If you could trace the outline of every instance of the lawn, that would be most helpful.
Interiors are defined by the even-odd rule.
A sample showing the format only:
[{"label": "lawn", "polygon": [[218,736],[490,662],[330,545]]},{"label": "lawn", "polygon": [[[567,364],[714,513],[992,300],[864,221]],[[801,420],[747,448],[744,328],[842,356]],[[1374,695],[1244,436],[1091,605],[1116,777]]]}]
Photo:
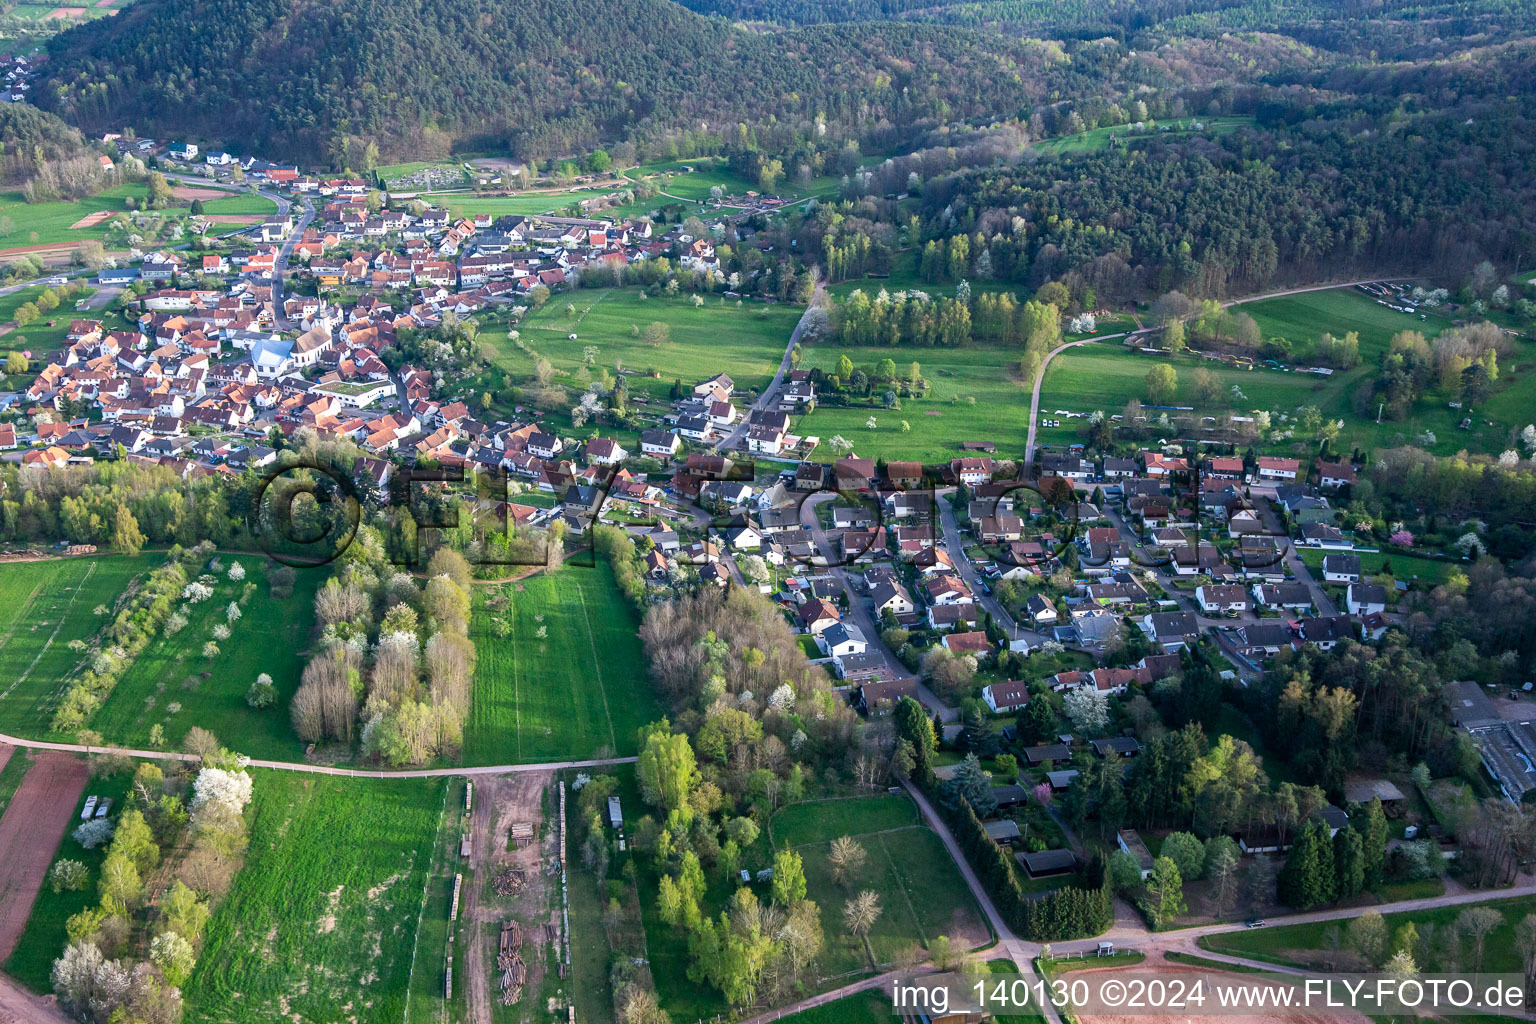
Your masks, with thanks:
[{"label": "lawn", "polygon": [[[630,394],[665,400],[676,378],[690,386],[721,372],[729,373],[739,389],[763,389],[775,374],[802,307],[706,298],[704,306],[696,308],[689,297],[648,297],[641,290],[625,288],[554,295],[546,306],[528,316],[519,327],[520,340],[552,363],[557,381],[579,386],[588,346],[595,347],[594,367],[606,367],[611,374],[620,363],[628,375]],[[512,344],[505,334],[489,329],[480,335],[495,365],[521,381],[531,379],[535,360]],[[667,341],[655,346],[644,338],[647,326],[656,322],[667,324]]]},{"label": "lawn", "polygon": [[[961,442],[987,440],[997,444],[999,458],[1022,458],[1028,434],[1029,391],[1017,378],[1018,351],[1008,347],[976,345],[953,349],[822,346],[804,348],[801,366],[834,372],[842,355],[867,371],[889,357],[903,375],[915,359],[930,387],[927,398],[903,400],[900,410],[884,409],[880,391],[869,405],[861,396],[855,405],[840,407],[823,404],[797,422],[795,432],[821,440],[815,456],[826,462],[838,457],[828,442],[837,435],[852,443],[855,454],[867,458],[912,459],[944,464],[961,454]],[[873,430],[866,425],[872,415],[877,423]]]},{"label": "lawn", "polygon": [[[1394,578],[1404,580],[1418,580],[1430,586],[1441,584],[1453,570],[1464,570],[1464,564],[1456,561],[1432,559],[1394,550],[1379,552],[1353,552],[1360,559],[1362,572],[1366,576],[1380,575],[1385,567],[1390,567]],[[1305,564],[1320,576],[1323,559],[1329,553],[1319,549],[1297,547],[1297,551]]]},{"label": "lawn", "polygon": [[[538,575],[517,583],[477,588],[471,632],[478,654],[471,711],[465,729],[463,762],[468,765],[523,763],[636,753],[638,729],[666,714],[646,674],[635,615],[620,594],[606,562],[592,569],[568,568],[554,575]],[[511,630],[498,636],[497,619]],[[503,599],[507,602],[499,610],[491,602]]]},{"label": "lawn", "polygon": [[[710,190],[719,185],[727,195],[741,196],[750,191],[759,191],[759,186],[731,170],[725,160],[706,157],[642,165],[625,172],[626,177],[635,180],[646,178],[669,196],[704,204],[711,198]],[[835,176],[823,176],[803,183],[787,177],[770,190],[772,194],[789,199],[797,199],[809,196],[823,196],[836,192],[841,179]],[[662,204],[668,201],[667,196],[659,196],[650,202]]]},{"label": "lawn", "polygon": [[27,749],[13,748],[10,756],[0,773],[0,815],[2,815],[21,783],[31,764]]},{"label": "lawn", "polygon": [[185,988],[186,1022],[264,1023],[284,1017],[301,1021],[400,1020],[404,1014],[428,867],[440,827],[447,783],[442,780],[359,780],[255,770],[250,849],[243,868],[211,920],[197,968]]},{"label": "lawn", "polygon": [[843,835],[858,835],[909,827],[919,824],[917,808],[905,795],[882,794],[874,796],[820,800],[790,804],[776,813],[770,824],[770,832],[775,848],[792,848],[809,844],[828,842]]},{"label": "lawn", "polygon": [[[196,725],[210,730],[232,749],[256,758],[300,760],[304,747],[292,731],[287,710],[301,674],[313,616],[313,597],[324,573],[299,572],[293,594],[284,601],[270,598],[265,565],[256,558],[235,559],[248,570],[244,583],[235,583],[220,573],[213,597],[189,608],[189,625],[170,637],[162,632],[123,674],[111,696],[90,722],[108,740],[145,748],[153,725],[162,725],[168,745],[178,748],[186,732]],[[239,620],[229,624],[232,635],[217,644],[220,652],[210,660],[202,655],[215,625],[226,624],[226,606],[239,598],[245,585],[256,584]],[[279,693],[276,705],[262,710],[249,709],[244,697],[260,673],[269,673]]]},{"label": "lawn", "polygon": [[867,864],[846,892],[833,881],[828,857],[830,842],[801,849],[810,897],[820,904],[826,945],[823,955],[824,970],[830,975],[866,966],[864,950],[844,933],[842,926],[843,903],[851,893],[870,888],[878,894],[882,913],[869,937],[878,964],[887,965],[896,962],[900,954],[916,944],[925,947],[940,935],[957,937],[960,949],[987,942],[991,933],[972,895],[937,834],[924,827],[912,827],[858,838],[868,853]]},{"label": "lawn", "polygon": [[112,608],[132,578],[158,561],[155,555],[131,558],[116,556],[0,564],[0,730],[12,735],[37,736],[46,735],[61,683],[82,656],[68,647],[73,640],[87,641],[108,622],[107,616],[95,613],[98,607]]},{"label": "lawn", "polygon": [[[1303,966],[1331,956],[1323,953],[1324,935],[1333,927],[1345,928],[1347,922],[1323,922],[1276,926],[1215,934],[1200,939],[1201,945],[1213,951],[1281,964]],[[1514,926],[1526,915],[1536,911],[1536,896],[1488,901],[1480,905],[1492,908],[1503,916],[1505,922],[1487,935],[1482,971],[1490,973],[1520,973],[1522,966],[1514,939]],[[1433,924],[1438,931],[1450,927],[1465,907],[1449,907],[1383,915],[1391,933],[1412,920],[1422,937],[1425,925]],[[1419,963],[1422,972],[1434,973],[1449,969],[1437,963]],[[1471,970],[1473,965],[1469,962],[1458,965],[1455,969]],[[1463,953],[1470,960],[1470,947],[1463,947]]]},{"label": "lawn", "polygon": [[1264,338],[1282,337],[1296,343],[1313,341],[1325,332],[1340,338],[1351,330],[1359,334],[1362,365],[1373,366],[1386,350],[1393,335],[1404,330],[1417,330],[1431,339],[1447,326],[1449,322],[1436,316],[1421,322],[1416,315],[1400,313],[1378,304],[1373,297],[1353,287],[1310,292],[1240,304],[1234,310],[1252,316],[1258,323]]},{"label": "lawn", "polygon": [[210,921],[197,969],[184,987],[188,1022],[265,1023],[285,1016],[296,1021],[398,1021],[405,1012],[425,881],[444,808],[445,780],[357,780],[257,770],[250,820],[250,851],[232,889]]},{"label": "lawn", "polygon": [[[62,299],[58,306],[24,328],[10,330],[0,336],[0,358],[12,352],[31,352],[29,370],[8,380],[11,387],[22,388],[28,386],[42,367],[44,355],[50,350],[63,347],[72,320],[81,316],[102,317],[102,310],[84,314],[75,312],[75,304],[95,294],[96,289],[87,287],[70,299]],[[35,302],[49,288],[45,285],[36,285],[0,297],[0,324],[12,324],[19,307],[28,302]]]},{"label": "lawn", "polygon": [[[4,964],[4,970],[27,987],[39,993],[51,992],[50,973],[53,961],[62,953],[67,943],[66,922],[70,916],[98,903],[97,886],[99,867],[107,852],[106,845],[88,851],[73,838],[72,833],[81,823],[78,813],[89,795],[110,796],[120,809],[131,783],[131,773],[120,772],[112,777],[90,781],[76,806],[76,811],[55,853],[54,860],[71,859],[85,863],[91,873],[86,886],[80,890],[55,893],[46,884],[41,888],[28,916],[25,928],[14,951]],[[25,751],[17,750],[12,761],[25,761]]]},{"label": "lawn", "polygon": [[[1494,453],[1507,446],[1509,431],[1531,420],[1536,401],[1536,376],[1529,369],[1536,343],[1514,340],[1515,353],[1500,362],[1500,381],[1470,431],[1456,429],[1464,412],[1447,408],[1444,395],[1426,395],[1405,421],[1379,423],[1355,413],[1352,396],[1373,379],[1378,361],[1396,332],[1414,329],[1432,338],[1450,323],[1433,315],[1426,321],[1387,309],[1355,289],[1333,289],[1241,304],[1237,309],[1254,317],[1266,338],[1285,337],[1294,343],[1310,341],[1326,332],[1339,336],[1354,330],[1361,337],[1361,366],[1327,376],[1264,368],[1246,370],[1223,366],[1195,356],[1147,358],[1119,347],[1084,346],[1064,352],[1050,364],[1042,390],[1042,418],[1057,410],[1116,413],[1131,397],[1146,401],[1145,375],[1156,362],[1170,361],[1179,373],[1179,387],[1173,405],[1194,406],[1192,372],[1202,366],[1216,375],[1231,398],[1199,411],[1209,414],[1228,412],[1246,414],[1262,408],[1276,415],[1314,404],[1327,419],[1341,419],[1346,423],[1335,448],[1346,451],[1355,446],[1372,449],[1413,442],[1428,429],[1437,437],[1429,449],[1447,455],[1461,448]],[[1082,440],[1088,426],[1085,419],[1064,419],[1061,428],[1040,428],[1043,443],[1060,444]],[[1315,446],[1296,440],[1269,447],[1300,454]]]}]

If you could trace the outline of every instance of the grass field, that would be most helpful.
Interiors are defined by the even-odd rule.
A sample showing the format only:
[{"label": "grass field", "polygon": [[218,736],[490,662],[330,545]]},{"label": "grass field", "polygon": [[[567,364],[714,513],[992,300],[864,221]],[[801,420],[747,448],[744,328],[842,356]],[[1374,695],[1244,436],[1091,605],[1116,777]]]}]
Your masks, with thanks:
[{"label": "grass field", "polygon": [[[508,196],[478,196],[472,193],[431,193],[423,195],[422,199],[447,210],[455,217],[489,214],[496,217],[515,215],[526,216],[553,213],[577,204],[583,199],[599,197],[610,194],[613,189],[576,188],[568,191]],[[653,202],[644,205],[657,205]]]},{"label": "grass field", "polygon": [[788,805],[775,814],[770,824],[770,832],[775,848],[796,847],[813,843],[828,842],[843,835],[872,833],[917,825],[919,821],[916,805],[905,796],[884,794],[875,796],[810,801]]},{"label": "grass field", "polygon": [[72,225],[89,214],[100,211],[114,213],[127,211],[125,199],[131,196],[141,200],[148,194],[145,186],[137,184],[119,186],[74,202],[25,203],[20,192],[0,193],[0,217],[11,221],[11,233],[0,238],[0,248],[41,244],[68,243],[104,238],[107,232],[105,222],[87,228],[73,229]]},{"label": "grass field", "polygon": [[[699,158],[641,165],[626,172],[626,176],[635,180],[646,177],[668,195],[703,204],[710,199],[710,190],[716,186],[723,188],[726,195],[740,196],[759,189],[759,185],[731,171],[724,159]],[[836,192],[841,178],[833,176],[823,176],[803,182],[787,178],[775,186],[772,193],[788,199],[799,199],[808,196],[823,196]],[[663,203],[668,201],[664,195],[657,200]],[[864,163],[876,162],[871,159]]]},{"label": "grass field", "polygon": [[354,780],[255,770],[250,851],[231,891],[212,917],[198,966],[184,990],[188,1023],[265,1024],[283,1017],[305,1021],[397,1021],[403,1019],[426,876],[442,815],[446,782],[442,780]]},{"label": "grass field", "polygon": [[[445,999],[446,958],[455,875],[464,868],[460,856],[460,842],[466,823],[464,804],[465,778],[448,779],[443,805],[443,816],[424,889],[424,899],[418,918],[406,1018],[426,1021],[446,1019],[464,1012],[466,986],[462,982],[462,942],[454,951],[455,986],[452,1001]],[[473,880],[473,872],[464,872],[465,893]]]},{"label": "grass field", "polygon": [[0,815],[2,815],[16,791],[31,764],[26,749],[14,748],[3,769],[0,769]]},{"label": "grass field", "polygon": [[850,995],[829,1003],[780,1018],[786,1024],[888,1024],[892,1015],[891,999],[878,989]]},{"label": "grass field", "polygon": [[277,203],[259,194],[245,193],[243,194],[232,194],[224,198],[205,200],[203,204],[204,212],[208,215],[267,215],[277,212]]},{"label": "grass field", "polygon": [[[1443,317],[1426,320],[1389,310],[1355,289],[1332,289],[1242,304],[1237,310],[1255,317],[1265,338],[1283,337],[1295,343],[1310,341],[1327,332],[1339,337],[1352,330],[1360,334],[1362,365],[1327,377],[1265,368],[1244,370],[1222,367],[1194,356],[1172,359],[1139,356],[1121,348],[1087,346],[1064,352],[1050,364],[1042,390],[1042,417],[1055,409],[1116,412],[1129,398],[1145,399],[1145,375],[1156,362],[1171,361],[1181,377],[1175,404],[1194,405],[1191,376],[1200,365],[1216,374],[1226,388],[1237,386],[1244,395],[1199,411],[1210,414],[1268,409],[1272,414],[1291,413],[1303,405],[1316,405],[1326,419],[1343,419],[1345,426],[1335,447],[1345,451],[1356,445],[1369,449],[1410,443],[1427,430],[1437,435],[1429,450],[1446,455],[1464,447],[1476,451],[1497,452],[1508,446],[1508,433],[1530,421],[1536,404],[1536,375],[1529,371],[1536,354],[1536,343],[1515,340],[1512,357],[1500,361],[1500,381],[1471,431],[1456,429],[1463,412],[1447,408],[1444,396],[1426,396],[1405,421],[1377,423],[1354,413],[1353,395],[1373,379],[1378,361],[1396,332],[1415,329],[1431,338],[1450,325]],[[1041,428],[1040,440],[1051,445],[1081,440],[1087,421],[1065,419],[1061,428]],[[1309,445],[1293,440],[1281,445],[1287,451],[1306,449]]]},{"label": "grass field", "polygon": [[[294,595],[282,601],[270,598],[264,564],[256,558],[236,559],[248,570],[244,583],[236,584],[221,574],[213,597],[190,608],[189,624],[177,634],[155,638],[121,677],[111,696],[90,722],[107,740],[146,747],[152,726],[161,724],[170,747],[179,747],[186,732],[196,725],[210,730],[230,747],[253,757],[298,761],[304,748],[291,729],[287,710],[290,698],[297,689],[313,614],[313,597],[324,573],[298,572]],[[215,625],[226,622],[226,608],[250,582],[257,588],[214,659],[203,658],[202,649]],[[279,694],[275,707],[252,710],[245,702],[246,691],[262,672],[270,674]]]},{"label": "grass field", "polygon": [[938,836],[924,827],[914,826],[857,837],[867,854],[866,865],[845,890],[834,881],[829,859],[830,841],[799,848],[807,880],[808,897],[821,906],[825,944],[820,963],[826,976],[867,968],[868,963],[862,943],[847,935],[841,924],[845,899],[859,891],[870,889],[878,894],[882,913],[868,939],[878,965],[890,964],[913,945],[925,946],[940,935],[965,935],[972,940],[958,943],[963,947],[984,941],[988,930],[973,898]]},{"label": "grass field", "polygon": [[[63,347],[72,320],[83,315],[75,311],[74,304],[95,294],[96,289],[87,287],[71,300],[61,302],[59,306],[28,326],[0,335],[0,355],[7,355],[12,352],[30,352],[32,361],[26,374],[17,375],[9,384],[18,388],[28,386],[42,366],[43,358],[48,351]],[[47,285],[37,285],[0,297],[0,324],[8,324],[14,321],[16,310],[27,302],[34,302],[48,289]],[[100,319],[104,311],[96,310],[89,314],[92,318]]]},{"label": "grass field", "polygon": [[[627,372],[630,395],[665,401],[675,378],[690,386],[723,371],[730,373],[739,390],[766,387],[777,368],[794,327],[803,310],[793,305],[707,300],[704,307],[696,309],[688,298],[651,298],[634,288],[560,294],[520,324],[520,340],[552,363],[557,381],[578,387],[588,345],[597,348],[594,367],[606,367],[611,374],[620,363]],[[479,336],[493,365],[521,383],[531,381],[536,360],[513,345],[504,330],[488,329]],[[653,321],[668,325],[668,340],[657,347],[646,342],[644,332]],[[576,312],[567,316],[566,305],[575,305]]]},{"label": "grass field", "polygon": [[[916,805],[905,795],[882,794],[870,796],[802,802],[787,806],[774,815],[769,828],[774,848],[794,847],[804,860],[809,896],[822,907],[826,947],[823,957],[823,973],[833,975],[867,966],[862,944],[849,940],[838,923],[844,901],[858,890],[871,889],[880,894],[882,914],[869,940],[879,963],[888,963],[913,943],[925,946],[937,936],[964,933],[979,943],[987,929],[969,892],[938,836],[920,824]],[[868,856],[862,874],[845,888],[834,882],[828,856],[832,839],[854,835]]]},{"label": "grass field", "polygon": [[[635,615],[621,598],[606,562],[592,569],[568,568],[554,575],[539,575],[517,583],[477,588],[471,632],[478,654],[471,712],[465,728],[463,763],[470,765],[523,763],[599,756],[606,751],[623,757],[636,753],[636,730],[666,714],[646,675]],[[487,604],[498,593],[508,601],[499,612]],[[511,632],[499,638],[494,620],[507,621]]]},{"label": "grass field", "polygon": [[130,559],[118,556],[0,564],[0,730],[12,735],[41,736],[48,732],[53,703],[62,681],[82,657],[68,648],[72,640],[89,640],[108,620],[94,611],[99,605],[110,609],[133,577],[156,563],[156,555]]},{"label": "grass field", "polygon": [[[904,374],[911,361],[917,360],[930,387],[928,398],[903,400],[901,410],[885,410],[877,394],[873,407],[862,403],[843,408],[823,405],[798,421],[796,432],[821,439],[816,457],[827,462],[836,457],[827,442],[839,435],[852,443],[858,456],[919,459],[930,462],[946,462],[960,455],[961,442],[987,440],[997,444],[999,457],[1022,458],[1028,432],[1029,392],[1017,379],[1018,352],[1008,348],[978,345],[953,349],[824,346],[806,347],[800,366],[834,372],[840,356],[847,355],[856,367],[869,368],[890,357]],[[865,425],[872,414],[877,424],[873,431]],[[910,429],[900,430],[904,420]]]},{"label": "grass field", "polygon": [[[1200,939],[1201,945],[1213,951],[1281,964],[1306,966],[1310,961],[1330,958],[1323,951],[1324,935],[1335,922],[1316,922],[1305,924],[1277,926],[1211,935]],[[1526,915],[1536,910],[1536,897],[1522,897],[1483,903],[1503,915],[1504,923],[1487,934],[1481,971],[1492,973],[1519,973],[1522,968],[1514,937],[1514,926]],[[1382,915],[1393,933],[1406,922],[1412,921],[1422,937],[1425,925],[1432,924],[1439,930],[1451,927],[1464,907],[1451,907]],[[1469,961],[1452,968],[1433,962],[1419,964],[1420,970],[1429,973],[1452,969],[1472,970],[1470,945],[1462,944],[1461,953]]]},{"label": "grass field", "polygon": [[1078,134],[1045,140],[1035,144],[1032,148],[1052,155],[1073,154],[1101,150],[1109,146],[1111,136],[1115,136],[1123,142],[1186,137],[1193,135],[1209,137],[1253,125],[1255,120],[1250,117],[1223,117],[1201,120],[1204,129],[1197,132],[1191,127],[1196,119],[1178,121],[1168,130],[1126,135],[1129,124],[1092,129]]},{"label": "grass field", "polygon": [[[131,783],[131,775],[125,771],[111,777],[93,780],[87,785],[53,860],[70,859],[84,863],[91,873],[87,884],[82,890],[54,893],[45,883],[31,909],[24,931],[13,953],[3,965],[6,972],[32,990],[41,993],[51,992],[50,973],[53,961],[62,953],[67,943],[66,924],[68,917],[98,903],[97,886],[100,864],[105,859],[106,845],[89,851],[74,840],[71,833],[81,822],[77,814],[89,795],[110,796],[120,808]],[[13,756],[12,761],[25,760],[24,752],[19,750]]]}]

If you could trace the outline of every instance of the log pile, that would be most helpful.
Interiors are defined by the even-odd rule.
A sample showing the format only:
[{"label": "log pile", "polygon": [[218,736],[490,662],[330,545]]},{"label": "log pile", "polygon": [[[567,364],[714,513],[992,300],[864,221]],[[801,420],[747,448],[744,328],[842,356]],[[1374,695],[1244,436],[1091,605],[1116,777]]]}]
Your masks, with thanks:
[{"label": "log pile", "polygon": [[517,895],[526,886],[527,880],[524,871],[514,868],[507,868],[497,874],[493,880],[494,891],[501,897],[511,897]]},{"label": "log pile", "polygon": [[521,955],[523,938],[520,926],[514,921],[504,921],[501,928],[497,967],[501,973],[500,984],[503,1005],[510,1006],[517,1002],[528,973]]}]

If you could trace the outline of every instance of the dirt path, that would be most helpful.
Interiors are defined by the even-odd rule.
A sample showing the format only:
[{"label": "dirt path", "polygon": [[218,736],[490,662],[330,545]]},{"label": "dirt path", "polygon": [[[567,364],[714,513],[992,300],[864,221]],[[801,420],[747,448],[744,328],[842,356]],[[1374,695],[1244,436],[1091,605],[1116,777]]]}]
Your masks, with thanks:
[{"label": "dirt path", "polygon": [[10,956],[20,938],[31,909],[62,836],[69,825],[90,773],[86,762],[72,755],[47,751],[37,756],[0,820],[0,961]]},{"label": "dirt path", "polygon": [[[553,781],[553,772],[531,772],[476,780],[471,828],[474,881],[467,889],[460,915],[463,922],[465,990],[469,1024],[492,1024],[494,1009],[501,999],[495,960],[498,950],[494,926],[513,917],[523,925],[523,953],[528,973],[519,1007],[525,1011],[538,994],[544,973],[544,923],[558,923],[557,916],[550,912],[550,887],[558,884],[558,877],[543,873],[553,850],[553,840],[538,841],[517,849],[507,850],[508,835],[514,822],[531,822],[536,837],[541,834],[543,794]],[[529,882],[519,895],[508,900],[497,897],[490,885],[497,872],[509,867],[522,868]]]},{"label": "dirt path", "polygon": [[26,990],[7,976],[0,974],[0,1024],[71,1024],[71,1020],[57,1008],[51,997],[40,997]]}]

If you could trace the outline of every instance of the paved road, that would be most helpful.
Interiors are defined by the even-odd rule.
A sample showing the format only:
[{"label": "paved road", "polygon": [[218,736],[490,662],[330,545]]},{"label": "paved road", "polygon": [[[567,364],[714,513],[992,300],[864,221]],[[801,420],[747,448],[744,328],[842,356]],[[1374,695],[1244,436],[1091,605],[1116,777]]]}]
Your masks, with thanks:
[{"label": "paved road", "polygon": [[295,226],[288,234],[274,262],[274,268],[271,278],[274,325],[279,331],[291,328],[283,307],[283,284],[289,261],[296,245],[315,216],[314,207],[306,196],[301,199],[303,212]]},{"label": "paved road", "polygon": [[823,306],[827,296],[818,277],[813,297],[792,332],[774,377],[755,402],[743,413],[740,421],[727,436],[718,443],[717,447],[722,451],[744,446],[752,412],[771,409],[777,406],[779,392],[790,369],[793,351],[796,345],[800,343],[804,330],[813,310]]},{"label": "paved road", "polygon": [[[1340,908],[1285,915],[1266,919],[1267,927],[1347,920],[1373,910],[1384,915],[1467,905],[1536,895],[1536,884],[1526,884],[1503,889],[1474,890],[1426,898],[1347,908]],[[1098,941],[1108,939],[1143,952],[1172,949],[1196,949],[1195,940],[1211,935],[1243,931],[1246,926],[1239,922],[1204,925],[1156,933],[1148,932],[1138,917],[1134,922],[1119,923],[1104,935],[1089,939],[1052,944],[1054,952],[1073,953],[1092,951]]]},{"label": "paved road", "polygon": [[978,604],[1004,629],[1012,640],[1026,640],[1034,647],[1046,639],[1035,631],[1022,628],[998,601],[983,588],[991,585],[982,579],[965,553],[965,544],[951,500],[955,492],[953,487],[935,492],[934,501],[938,508],[944,546],[962,579],[972,591]]},{"label": "paved road", "polygon": [[[398,779],[493,775],[605,766],[634,763],[637,757],[624,757],[524,764],[401,770],[361,770],[296,762],[250,759],[249,765],[264,768],[327,775],[361,778]],[[92,754],[108,754],[147,759],[195,762],[201,759],[196,755],[178,752],[50,742],[0,735],[0,742],[18,747]]]},{"label": "paved road", "polygon": [[[1033,962],[1041,949],[1037,944],[1025,941],[1016,936],[998,911],[989,894],[979,881],[949,829],[925,795],[907,780],[903,779],[902,785],[917,804],[924,819],[939,836],[976,900],[981,907],[994,933],[998,938],[998,948],[1015,966],[1019,973],[1034,981],[1035,977]],[[1060,1024],[1061,1019],[1054,1007],[1045,1006],[1046,1018],[1054,1024]]]},{"label": "paved road", "polygon": [[810,530],[828,572],[836,579],[846,595],[849,608],[848,618],[863,632],[872,652],[880,656],[896,681],[914,679],[919,700],[929,712],[938,714],[942,723],[959,722],[959,711],[946,704],[918,678],[911,674],[881,638],[879,624],[874,617],[871,607],[850,583],[845,567],[841,565],[833,543],[820,524],[816,512],[817,506],[836,499],[837,494],[829,492],[816,492],[800,505],[801,525]]}]

